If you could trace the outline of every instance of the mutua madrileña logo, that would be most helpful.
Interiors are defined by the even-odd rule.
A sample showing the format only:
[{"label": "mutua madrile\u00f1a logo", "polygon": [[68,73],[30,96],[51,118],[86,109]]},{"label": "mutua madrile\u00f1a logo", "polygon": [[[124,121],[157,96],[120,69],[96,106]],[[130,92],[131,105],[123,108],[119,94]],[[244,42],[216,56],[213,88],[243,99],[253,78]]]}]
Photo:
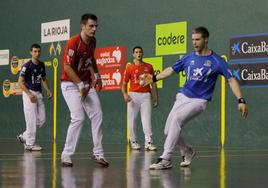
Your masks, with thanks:
[{"label": "mutua madrile\u00f1a logo", "polygon": [[249,35],[234,36],[230,37],[230,44],[229,48],[230,60],[233,59],[240,59],[259,58],[267,58],[268,56],[268,32],[267,34]]}]

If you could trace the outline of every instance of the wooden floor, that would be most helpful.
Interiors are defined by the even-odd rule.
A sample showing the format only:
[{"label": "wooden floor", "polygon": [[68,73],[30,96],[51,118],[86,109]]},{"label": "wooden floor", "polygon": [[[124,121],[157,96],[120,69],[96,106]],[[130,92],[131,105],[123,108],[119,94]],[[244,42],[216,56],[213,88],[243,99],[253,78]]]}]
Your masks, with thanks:
[{"label": "wooden floor", "polygon": [[62,150],[63,143],[56,145],[52,143],[40,143],[44,148],[42,152],[24,152],[22,145],[16,142],[16,140],[0,140],[0,187],[9,187],[16,188],[20,187],[27,188],[36,188],[40,187],[49,188],[54,188],[58,187],[71,188],[89,187],[96,188],[156,188],[160,187],[167,188],[246,188],[264,188],[268,187],[268,150],[246,149],[228,149],[222,150],[219,148],[197,148],[197,154],[190,168],[179,168],[180,156],[176,151],[172,159],[173,168],[168,170],[149,170],[149,165],[156,160],[163,150],[160,145],[158,152],[136,151],[130,151],[125,144],[114,144],[104,145],[106,158],[110,163],[109,168],[101,168],[90,159],[89,144],[80,142],[76,153],[72,158],[74,165],[72,168],[62,167],[60,161],[60,154]]}]

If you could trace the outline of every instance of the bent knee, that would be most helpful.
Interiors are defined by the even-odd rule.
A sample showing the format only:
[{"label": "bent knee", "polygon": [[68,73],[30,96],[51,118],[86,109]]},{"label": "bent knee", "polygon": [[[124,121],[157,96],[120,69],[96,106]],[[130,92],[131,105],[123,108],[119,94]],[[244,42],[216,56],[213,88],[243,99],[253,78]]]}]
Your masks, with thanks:
[{"label": "bent knee", "polygon": [[84,119],[85,119],[85,115],[83,114],[78,114],[76,115],[72,115],[71,118],[71,123],[74,123],[72,124],[77,123],[80,124],[78,123],[83,123]]}]

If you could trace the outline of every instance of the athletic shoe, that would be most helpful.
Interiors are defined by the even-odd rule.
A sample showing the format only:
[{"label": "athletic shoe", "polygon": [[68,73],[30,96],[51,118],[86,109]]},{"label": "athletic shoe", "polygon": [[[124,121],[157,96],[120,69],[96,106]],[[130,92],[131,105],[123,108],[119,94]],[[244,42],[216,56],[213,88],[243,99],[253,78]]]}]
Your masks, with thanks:
[{"label": "athletic shoe", "polygon": [[171,161],[170,160],[166,160],[161,158],[159,158],[157,162],[149,166],[151,167],[148,167],[152,170],[159,170],[168,169],[172,167]]},{"label": "athletic shoe", "polygon": [[135,141],[130,141],[130,145],[131,149],[138,150],[142,149],[141,148],[140,144],[138,144],[138,142],[134,140]]},{"label": "athletic shoe", "polygon": [[108,167],[109,165],[108,161],[102,156],[97,155],[93,155],[92,158],[94,161],[103,167]]},{"label": "athletic shoe", "polygon": [[70,156],[65,155],[67,156],[62,156],[61,159],[62,166],[67,167],[72,167],[73,165],[72,161],[70,157]]},{"label": "athletic shoe", "polygon": [[25,151],[31,151],[29,152],[34,151],[41,151],[42,149],[42,147],[38,145],[28,145],[24,144],[24,147]]},{"label": "athletic shoe", "polygon": [[150,142],[149,141],[146,145],[145,143],[145,150],[151,151],[155,151],[157,149],[155,145]]},{"label": "athletic shoe", "polygon": [[20,143],[25,144],[25,139],[24,141],[23,136],[24,135],[20,134],[16,136],[16,138]]},{"label": "athletic shoe", "polygon": [[181,167],[186,167],[190,165],[192,161],[192,160],[194,157],[196,153],[196,151],[192,148],[190,148],[190,151],[183,156],[182,157],[182,162],[180,164]]}]

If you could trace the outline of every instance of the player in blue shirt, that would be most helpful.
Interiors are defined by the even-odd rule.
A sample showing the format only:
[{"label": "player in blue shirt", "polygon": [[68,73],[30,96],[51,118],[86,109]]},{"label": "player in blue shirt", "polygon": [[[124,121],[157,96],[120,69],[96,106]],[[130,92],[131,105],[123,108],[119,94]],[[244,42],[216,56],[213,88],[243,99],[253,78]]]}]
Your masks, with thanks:
[{"label": "player in blue shirt", "polygon": [[208,48],[209,31],[204,27],[198,27],[193,30],[192,35],[192,42],[194,51],[186,55],[170,67],[166,68],[164,71],[157,75],[153,75],[145,74],[142,85],[146,85],[168,77],[174,73],[178,73],[184,70],[186,74],[186,82],[180,93],[177,94],[175,103],[167,119],[165,127],[165,132],[166,138],[163,153],[155,164],[150,165],[150,169],[167,169],[172,167],[171,160],[171,156],[176,145],[180,146],[179,147],[182,158],[181,167],[185,167],[190,165],[192,160],[196,153],[194,149],[185,143],[180,135],[181,129],[185,124],[193,118],[201,113],[206,109],[207,103],[211,100],[218,75],[222,75],[227,79],[232,91],[238,100],[238,108],[244,118],[247,117],[248,112],[245,100],[242,96],[239,84],[232,75],[227,64],[223,59]]},{"label": "player in blue shirt", "polygon": [[46,78],[45,66],[43,62],[39,61],[41,53],[41,47],[37,44],[32,44],[30,52],[31,56],[31,60],[24,64],[21,69],[18,81],[19,85],[23,91],[22,95],[25,120],[26,124],[26,128],[25,132],[17,136],[18,141],[24,144],[25,150],[30,151],[39,151],[43,149],[35,144],[36,136],[36,129],[42,127],[45,122],[45,108],[43,100],[41,82],[47,93],[48,99],[52,98],[52,93],[49,87],[48,82]]}]

